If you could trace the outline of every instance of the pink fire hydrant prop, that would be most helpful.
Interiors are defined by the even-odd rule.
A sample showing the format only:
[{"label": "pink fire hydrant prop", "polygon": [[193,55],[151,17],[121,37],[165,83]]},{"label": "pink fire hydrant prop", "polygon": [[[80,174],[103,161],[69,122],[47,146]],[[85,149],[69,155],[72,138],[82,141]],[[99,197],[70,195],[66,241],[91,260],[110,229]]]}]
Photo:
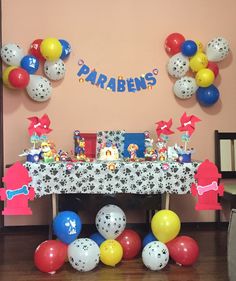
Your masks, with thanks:
[{"label": "pink fire hydrant prop", "polygon": [[193,196],[197,196],[198,197],[198,201],[195,207],[196,210],[217,210],[222,209],[221,205],[218,202],[218,195],[223,197],[224,189],[223,185],[218,185],[218,182],[222,175],[218,173],[218,169],[216,165],[208,160],[205,160],[204,162],[199,165],[196,175],[194,176],[197,181],[197,184],[192,184],[191,188],[191,192]]},{"label": "pink fire hydrant prop", "polygon": [[3,202],[5,199],[6,203],[4,209],[2,213],[4,215],[31,215],[32,213],[31,209],[28,206],[28,200],[33,200],[35,196],[35,192],[33,187],[29,187],[28,184],[33,180],[29,176],[28,171],[20,162],[16,162],[15,164],[8,169],[5,175],[2,179],[6,186],[5,188],[0,188],[0,198]]}]

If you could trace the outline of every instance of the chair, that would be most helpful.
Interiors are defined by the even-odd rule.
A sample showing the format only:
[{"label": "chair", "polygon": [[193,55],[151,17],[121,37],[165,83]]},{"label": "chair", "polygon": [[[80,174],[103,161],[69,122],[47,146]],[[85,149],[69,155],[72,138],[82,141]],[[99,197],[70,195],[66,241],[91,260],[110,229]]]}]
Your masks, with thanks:
[{"label": "chair", "polygon": [[236,280],[236,270],[235,272],[236,264],[236,245],[235,241],[236,233],[236,209],[232,209],[229,222],[228,233],[227,252],[228,268],[229,280],[232,281]]},{"label": "chair", "polygon": [[[217,130],[215,130],[215,162],[222,176],[222,179],[235,179],[235,183],[230,183],[224,182],[224,196],[220,199],[229,201],[230,205],[230,209],[236,208],[236,132],[220,132]],[[221,212],[217,211],[216,216],[216,221],[220,223],[220,213]]]}]

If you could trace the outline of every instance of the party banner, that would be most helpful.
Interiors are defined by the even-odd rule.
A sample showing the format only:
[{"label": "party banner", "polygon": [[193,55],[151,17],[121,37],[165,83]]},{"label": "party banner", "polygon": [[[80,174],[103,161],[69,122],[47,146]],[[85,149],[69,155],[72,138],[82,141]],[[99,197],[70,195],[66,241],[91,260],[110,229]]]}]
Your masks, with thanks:
[{"label": "party banner", "polygon": [[79,78],[79,82],[88,82],[95,86],[99,87],[108,91],[117,92],[131,92],[135,93],[141,90],[147,90],[145,89],[151,90],[154,85],[156,85],[157,81],[155,77],[158,73],[157,67],[150,72],[143,74],[138,77],[129,78],[125,78],[121,75],[116,78],[114,77],[109,77],[103,73],[99,73],[93,68],[91,68],[82,61],[84,60],[80,60],[78,64],[80,68],[77,74]]}]

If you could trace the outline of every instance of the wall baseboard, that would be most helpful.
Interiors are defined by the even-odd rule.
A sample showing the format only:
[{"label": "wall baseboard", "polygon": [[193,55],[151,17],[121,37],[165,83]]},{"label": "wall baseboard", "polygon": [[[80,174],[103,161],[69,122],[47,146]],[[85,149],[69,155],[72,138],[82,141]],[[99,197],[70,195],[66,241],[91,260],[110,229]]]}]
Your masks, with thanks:
[{"label": "wall baseboard", "polygon": [[[223,230],[227,230],[228,226],[228,222],[219,222],[221,223],[213,222],[190,222],[186,223],[181,223],[181,232],[186,231],[190,232],[192,231],[196,231]],[[28,225],[24,226],[6,226],[0,229],[0,234],[3,233],[9,234],[22,233],[48,233],[49,231],[49,225]],[[140,235],[148,233],[151,229],[150,224],[142,223],[128,223],[125,228],[129,228],[135,230],[140,233]],[[85,224],[82,226],[82,230],[81,234],[82,236],[88,234],[90,234],[94,232],[98,232],[94,224]]]}]

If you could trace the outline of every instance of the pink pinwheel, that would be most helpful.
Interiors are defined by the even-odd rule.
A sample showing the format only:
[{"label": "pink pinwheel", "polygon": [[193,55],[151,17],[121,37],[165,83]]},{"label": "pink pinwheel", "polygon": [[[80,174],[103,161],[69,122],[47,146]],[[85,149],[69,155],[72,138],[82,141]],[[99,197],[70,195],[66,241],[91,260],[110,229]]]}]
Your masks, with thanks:
[{"label": "pink pinwheel", "polygon": [[31,136],[34,134],[38,135],[39,136],[47,134],[49,134],[52,130],[53,129],[49,128],[50,124],[50,120],[47,114],[44,114],[41,118],[35,117],[37,116],[30,117],[27,119],[31,121],[31,123],[28,128],[29,135]]},{"label": "pink pinwheel", "polygon": [[177,128],[179,131],[183,131],[187,132],[189,136],[191,136],[195,129],[195,123],[201,121],[199,118],[193,115],[187,116],[186,112],[185,111],[180,120],[181,123],[181,126]]},{"label": "pink pinwheel", "polygon": [[165,135],[169,135],[175,133],[171,130],[170,129],[171,125],[172,127],[172,120],[171,118],[168,122],[164,121],[163,120],[156,123],[157,125],[156,132],[158,136],[159,138],[161,134]]}]

